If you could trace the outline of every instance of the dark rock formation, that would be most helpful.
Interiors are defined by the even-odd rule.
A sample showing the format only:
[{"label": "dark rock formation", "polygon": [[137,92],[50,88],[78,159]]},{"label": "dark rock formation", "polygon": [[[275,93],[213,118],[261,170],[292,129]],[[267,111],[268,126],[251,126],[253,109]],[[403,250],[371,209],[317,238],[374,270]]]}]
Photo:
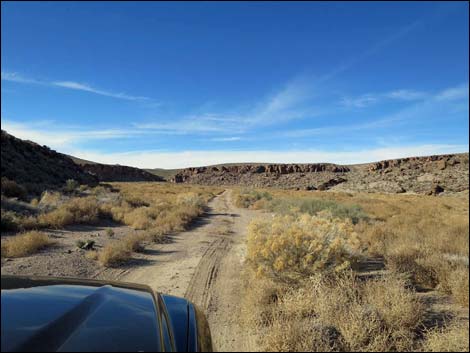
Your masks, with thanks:
[{"label": "dark rock formation", "polygon": [[97,178],[84,170],[79,166],[73,162],[71,158],[55,151],[46,146],[41,146],[33,142],[19,139],[2,130],[1,133],[1,176],[12,180],[26,188],[29,193],[37,194],[47,189],[53,189],[63,187],[68,179],[73,179],[80,184],[84,184],[93,185],[97,184]]},{"label": "dark rock formation", "polygon": [[352,192],[356,191],[367,192],[400,193],[405,192],[427,194],[432,188],[433,183],[438,183],[445,191],[434,190],[431,194],[458,192],[468,190],[468,153],[461,154],[429,156],[425,157],[413,157],[382,161],[368,164],[344,166],[324,163],[312,164],[251,164],[227,165],[182,169],[170,180],[177,183],[191,183],[207,185],[238,185],[256,187],[273,187],[287,189],[312,190],[331,190]]}]

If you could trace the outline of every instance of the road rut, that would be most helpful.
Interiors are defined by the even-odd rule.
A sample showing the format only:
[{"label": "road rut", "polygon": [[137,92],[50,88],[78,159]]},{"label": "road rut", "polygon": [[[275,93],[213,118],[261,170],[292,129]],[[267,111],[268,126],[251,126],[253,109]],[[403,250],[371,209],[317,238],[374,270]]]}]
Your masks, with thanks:
[{"label": "road rut", "polygon": [[253,349],[251,341],[239,324],[239,317],[242,294],[242,285],[241,274],[246,251],[245,237],[248,223],[255,216],[256,212],[237,208],[232,203],[230,190],[226,190],[211,201],[208,206],[208,211],[187,231],[172,235],[168,244],[152,245],[146,248],[144,258],[140,260],[139,266],[135,266],[115,275],[118,280],[134,283],[146,284],[156,291],[167,294],[186,297],[201,308],[206,313],[211,329],[215,351],[247,351]]}]

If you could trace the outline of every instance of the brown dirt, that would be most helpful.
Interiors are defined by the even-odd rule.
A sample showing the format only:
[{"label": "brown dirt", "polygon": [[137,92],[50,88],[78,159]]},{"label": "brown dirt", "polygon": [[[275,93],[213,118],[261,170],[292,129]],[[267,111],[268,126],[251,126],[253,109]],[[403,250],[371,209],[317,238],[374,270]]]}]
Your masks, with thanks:
[{"label": "brown dirt", "polygon": [[108,269],[98,274],[96,278],[111,278],[127,282],[145,284],[159,292],[179,296],[184,296],[203,309],[207,316],[211,329],[215,349],[219,351],[250,350],[248,337],[238,325],[240,308],[242,282],[241,275],[246,245],[244,241],[247,225],[256,212],[235,208],[232,204],[230,191],[226,191],[210,202],[208,211],[190,230],[171,236],[169,244],[153,245],[146,247],[140,266],[119,270]]}]

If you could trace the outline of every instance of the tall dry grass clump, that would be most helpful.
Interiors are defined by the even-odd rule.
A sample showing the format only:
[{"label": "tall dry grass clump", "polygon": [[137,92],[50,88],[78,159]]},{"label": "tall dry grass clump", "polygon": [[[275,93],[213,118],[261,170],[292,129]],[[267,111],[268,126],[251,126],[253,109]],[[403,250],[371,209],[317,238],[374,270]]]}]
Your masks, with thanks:
[{"label": "tall dry grass clump", "polygon": [[47,234],[41,232],[35,231],[32,231],[9,237],[6,239],[2,239],[1,244],[1,256],[9,258],[12,257],[20,257],[29,255],[33,254],[42,249],[52,244],[52,242],[49,238]]},{"label": "tall dry grass clump", "polygon": [[106,267],[111,267],[120,265],[126,262],[131,258],[132,252],[129,248],[128,245],[121,241],[117,241],[107,245],[100,251],[97,255],[98,262],[102,265]]},{"label": "tall dry grass clump", "polygon": [[52,211],[42,214],[38,218],[38,220],[42,225],[53,228],[62,228],[66,225],[83,223],[84,224],[94,224],[100,219],[100,209],[96,198],[89,196],[90,197],[76,198],[72,198],[62,204]]},{"label": "tall dry grass clump", "polygon": [[[306,280],[301,286],[293,287],[278,294],[277,300],[269,302],[255,301],[259,313],[262,307],[269,320],[251,322],[251,328],[261,333],[261,349],[269,351],[403,351],[416,349],[416,330],[421,323],[424,311],[423,306],[412,292],[405,288],[403,281],[393,276],[366,283],[359,281],[351,273],[316,275]],[[250,291],[248,295],[252,298],[254,293]]]}]

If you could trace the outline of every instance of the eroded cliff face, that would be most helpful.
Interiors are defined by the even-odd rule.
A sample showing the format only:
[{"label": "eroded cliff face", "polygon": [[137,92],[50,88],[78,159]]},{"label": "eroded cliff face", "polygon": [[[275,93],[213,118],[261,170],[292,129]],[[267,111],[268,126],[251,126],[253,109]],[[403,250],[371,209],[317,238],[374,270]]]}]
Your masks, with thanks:
[{"label": "eroded cliff face", "polygon": [[80,165],[84,170],[93,175],[100,181],[107,182],[121,182],[144,181],[163,181],[163,178],[156,175],[150,173],[144,170],[132,167],[127,166],[115,165],[111,165],[95,163],[93,164],[86,164]]},{"label": "eroded cliff face", "polygon": [[345,166],[325,163],[309,164],[247,164],[190,168],[183,169],[172,178],[173,183],[191,183],[209,185],[241,185],[255,187],[274,187],[290,189],[353,191],[400,193],[407,192],[429,194],[437,194],[445,192],[458,192],[468,190],[468,153],[462,154],[439,155],[423,157],[416,157],[388,160],[368,164]]}]

